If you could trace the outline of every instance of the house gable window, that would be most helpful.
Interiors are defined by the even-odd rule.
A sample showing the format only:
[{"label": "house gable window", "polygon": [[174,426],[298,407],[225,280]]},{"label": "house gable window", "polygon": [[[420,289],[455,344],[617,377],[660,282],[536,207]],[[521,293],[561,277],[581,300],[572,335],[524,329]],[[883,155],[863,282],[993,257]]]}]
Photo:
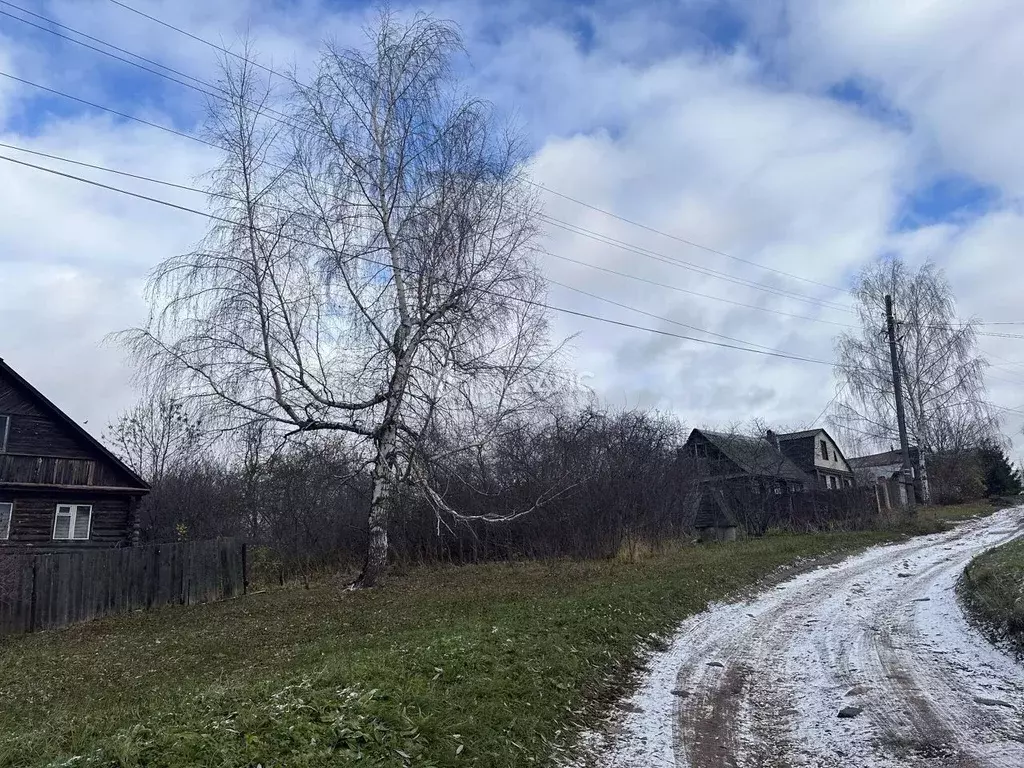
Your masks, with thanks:
[{"label": "house gable window", "polygon": [[820,443],[820,447],[821,457],[827,461],[829,458],[828,445],[826,441],[823,439],[819,441]]},{"label": "house gable window", "polygon": [[58,505],[55,514],[53,533],[53,540],[86,540],[90,539],[92,509],[92,505]]},{"label": "house gable window", "polygon": [[0,453],[5,453],[7,449],[7,445],[10,428],[11,417],[7,415],[0,414]]},{"label": "house gable window", "polygon": [[0,540],[7,540],[9,537],[11,521],[13,514],[13,503],[7,502],[0,502]]}]

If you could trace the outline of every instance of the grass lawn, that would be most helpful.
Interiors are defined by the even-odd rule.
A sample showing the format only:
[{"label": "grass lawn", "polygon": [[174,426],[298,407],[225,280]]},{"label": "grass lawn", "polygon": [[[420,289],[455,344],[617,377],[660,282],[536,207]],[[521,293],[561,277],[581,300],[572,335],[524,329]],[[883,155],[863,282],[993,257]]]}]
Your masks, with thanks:
[{"label": "grass lawn", "polygon": [[996,642],[1004,642],[1019,655],[1024,655],[1024,539],[1019,539],[980,555],[974,559],[966,569],[958,585],[959,593],[968,612],[990,635]]},{"label": "grass lawn", "polygon": [[849,534],[778,535],[726,545],[681,546],[631,562],[624,559],[593,562],[559,561],[411,570],[376,591],[345,593],[334,580],[315,581],[310,588],[284,588],[208,606],[172,607],[84,624],[60,631],[0,639],[0,766],[329,766],[512,766],[545,764],[582,724],[592,721],[621,692],[645,647],[656,644],[678,621],[798,560],[854,551],[865,546],[937,528],[954,515],[924,510],[916,526]]},{"label": "grass lawn", "polygon": [[[981,500],[957,505],[925,507],[921,509],[920,515],[923,521],[956,522],[990,515],[999,510],[1019,502],[1008,499],[994,499],[992,500]],[[1024,503],[1022,498],[1019,503]]]}]

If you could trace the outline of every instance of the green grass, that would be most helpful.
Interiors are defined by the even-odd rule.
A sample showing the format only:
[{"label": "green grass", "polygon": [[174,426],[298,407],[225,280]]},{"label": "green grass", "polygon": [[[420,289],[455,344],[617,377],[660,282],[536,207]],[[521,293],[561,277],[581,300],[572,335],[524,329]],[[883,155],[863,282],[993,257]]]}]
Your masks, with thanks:
[{"label": "green grass", "polygon": [[645,648],[653,646],[681,619],[772,574],[779,567],[942,527],[942,521],[923,514],[915,524],[871,532],[771,536],[727,545],[680,546],[636,558],[593,562],[557,561],[450,568],[417,568],[393,579],[379,591],[347,592],[334,580],[315,581],[309,589],[287,587],[207,606],[172,607],[94,622],[59,631],[0,640],[0,766],[66,765],[171,766],[480,766],[497,768],[543,764],[621,693]]},{"label": "green grass", "polygon": [[1019,539],[978,556],[967,567],[958,584],[958,591],[968,612],[991,637],[996,642],[1005,643],[1020,656],[1024,656],[1024,539]]},{"label": "green grass", "polygon": [[920,511],[921,520],[942,523],[949,523],[962,521],[990,515],[999,510],[1015,504],[1017,500],[999,499],[985,499],[958,505],[922,507]]}]

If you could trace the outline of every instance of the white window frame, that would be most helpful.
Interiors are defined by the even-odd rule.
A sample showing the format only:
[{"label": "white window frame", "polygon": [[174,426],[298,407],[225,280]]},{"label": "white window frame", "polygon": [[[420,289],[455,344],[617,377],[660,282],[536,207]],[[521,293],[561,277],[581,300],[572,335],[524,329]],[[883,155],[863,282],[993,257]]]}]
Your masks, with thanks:
[{"label": "white window frame", "polygon": [[13,520],[14,504],[13,502],[0,502],[0,508],[9,507],[9,509],[5,526],[0,526],[0,540],[9,540],[10,528]]},{"label": "white window frame", "polygon": [[[85,541],[91,539],[91,528],[93,509],[93,505],[89,504],[58,504],[55,510],[52,539],[59,541]],[[84,537],[75,537],[75,531],[79,510],[88,510],[89,520],[89,526]],[[57,537],[57,522],[63,508],[68,508],[70,511],[70,517],[67,537]]]}]

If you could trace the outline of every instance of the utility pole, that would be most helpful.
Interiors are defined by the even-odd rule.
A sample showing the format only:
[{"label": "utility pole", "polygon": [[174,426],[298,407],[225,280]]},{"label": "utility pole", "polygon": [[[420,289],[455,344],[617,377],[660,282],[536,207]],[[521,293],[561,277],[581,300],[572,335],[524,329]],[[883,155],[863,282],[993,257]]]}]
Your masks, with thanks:
[{"label": "utility pole", "polygon": [[913,510],[915,503],[914,486],[907,433],[896,339],[896,326],[893,311],[893,304],[892,295],[885,295],[887,332],[889,344],[897,418],[901,448],[903,481],[908,505]]}]

